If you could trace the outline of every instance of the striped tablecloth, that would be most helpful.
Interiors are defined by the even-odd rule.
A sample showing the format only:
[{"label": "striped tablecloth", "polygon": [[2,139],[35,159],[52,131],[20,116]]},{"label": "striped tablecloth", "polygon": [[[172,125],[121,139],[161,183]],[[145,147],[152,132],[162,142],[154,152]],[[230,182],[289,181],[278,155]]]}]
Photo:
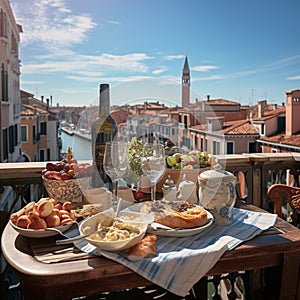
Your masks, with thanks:
[{"label": "striped tablecloth", "polygon": [[157,257],[146,259],[136,262],[130,261],[123,256],[113,252],[101,251],[83,240],[75,243],[78,248],[85,252],[101,255],[118,262],[126,266],[150,281],[162,287],[171,292],[181,296],[187,295],[193,285],[201,279],[216,263],[225,252],[234,248],[243,242],[251,239],[263,231],[268,229],[274,225],[276,221],[277,215],[268,213],[255,212],[234,208],[234,215],[233,222],[229,225],[223,226],[214,224],[206,230],[193,236],[180,238],[170,237],[158,237],[157,242]]}]

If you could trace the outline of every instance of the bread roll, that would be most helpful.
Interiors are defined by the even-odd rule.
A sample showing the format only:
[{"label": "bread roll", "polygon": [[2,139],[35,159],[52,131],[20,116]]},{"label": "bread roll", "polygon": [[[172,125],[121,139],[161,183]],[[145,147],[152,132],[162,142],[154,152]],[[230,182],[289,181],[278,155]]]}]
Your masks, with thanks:
[{"label": "bread roll", "polygon": [[19,217],[16,222],[16,226],[23,228],[27,228],[28,226],[31,222],[31,221],[27,215],[23,215]]},{"label": "bread roll", "polygon": [[39,203],[37,207],[37,211],[39,215],[39,216],[44,218],[48,216],[52,213],[53,209],[53,203],[51,201],[45,200]]},{"label": "bread roll", "polygon": [[61,221],[60,225],[64,225],[69,223],[73,221],[71,218],[67,218],[62,220]]},{"label": "bread roll", "polygon": [[58,203],[54,205],[54,208],[58,208],[56,209],[60,210],[62,209],[62,204],[60,203]]},{"label": "bread roll", "polygon": [[127,258],[132,261],[137,261],[141,260],[145,258],[151,258],[157,256],[157,252],[156,247],[157,236],[153,234],[148,234],[139,242],[131,248],[130,249],[127,255]]},{"label": "bread roll", "polygon": [[29,218],[31,222],[28,226],[27,228],[30,229],[45,229],[47,228],[47,224],[45,220],[37,215],[37,214],[32,213],[29,217]]},{"label": "bread roll", "polygon": [[67,201],[62,204],[62,209],[67,211],[71,211],[72,205],[73,204],[69,201]]},{"label": "bread roll", "polygon": [[49,216],[47,216],[45,220],[46,220],[47,226],[48,227],[54,227],[59,226],[61,222],[60,218],[56,213],[54,210]]},{"label": "bread roll", "polygon": [[24,207],[25,211],[24,213],[27,215],[31,212],[35,210],[36,208],[36,203],[32,201],[32,202],[29,203]]}]

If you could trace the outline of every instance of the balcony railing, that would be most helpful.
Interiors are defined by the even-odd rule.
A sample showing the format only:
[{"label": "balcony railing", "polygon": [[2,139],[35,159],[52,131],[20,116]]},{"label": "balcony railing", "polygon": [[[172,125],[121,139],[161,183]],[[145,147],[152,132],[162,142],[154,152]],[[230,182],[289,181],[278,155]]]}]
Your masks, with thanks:
[{"label": "balcony railing", "polygon": [[[296,153],[268,153],[270,154],[257,153],[258,154],[224,155],[216,156],[216,160],[224,169],[233,173],[237,178],[237,198],[246,202],[271,211],[272,207],[267,198],[267,191],[270,186],[275,183],[282,183],[297,186],[299,187],[300,159],[300,154]],[[8,220],[10,214],[32,199],[37,199],[46,194],[42,184],[41,171],[45,167],[46,162],[29,162],[25,163],[0,163],[0,191],[1,195],[0,202],[0,217],[1,233]],[[289,220],[290,216],[288,207],[283,206],[283,215]],[[3,270],[3,263],[0,263],[1,273]],[[241,277],[241,274],[236,275]]]},{"label": "balcony railing", "polygon": [[[269,210],[270,206],[267,197],[267,191],[270,186],[275,183],[283,183],[300,187],[299,181],[300,169],[300,153],[257,153],[255,154],[223,155],[215,155],[217,161],[224,169],[233,173],[237,178],[237,194],[238,198],[256,206]],[[42,184],[41,171],[45,166],[47,162],[26,162],[24,163],[0,163],[0,189],[1,187],[0,214],[8,215],[24,202],[35,199],[44,193]]]}]

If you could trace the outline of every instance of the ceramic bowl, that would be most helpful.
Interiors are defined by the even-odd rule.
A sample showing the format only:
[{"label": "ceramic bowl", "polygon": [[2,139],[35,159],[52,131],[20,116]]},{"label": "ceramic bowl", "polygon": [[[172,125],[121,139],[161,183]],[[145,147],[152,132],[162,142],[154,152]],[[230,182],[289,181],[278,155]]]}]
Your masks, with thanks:
[{"label": "ceramic bowl", "polygon": [[20,235],[31,238],[41,238],[53,236],[59,234],[59,232],[64,232],[68,230],[73,224],[75,222],[71,222],[67,224],[51,228],[43,229],[27,229],[19,227],[12,223],[10,219],[9,223]]},{"label": "ceramic bowl", "polygon": [[75,179],[62,180],[58,180],[46,179],[43,175],[43,183],[46,189],[49,196],[50,197],[55,199],[59,202],[64,202],[68,201],[75,202],[82,202],[82,198],[83,194],[82,191],[87,189],[91,183],[91,177],[86,177]]},{"label": "ceramic bowl", "polygon": [[[139,242],[144,236],[146,232],[147,228],[147,223],[138,223],[130,222],[134,225],[140,229],[140,233],[133,237],[127,239],[114,241],[110,241],[96,240],[86,236],[86,239],[89,243],[102,250],[111,251],[118,251],[130,248]],[[97,214],[91,217],[86,219],[80,223],[79,230],[81,234],[91,233],[96,230],[99,223],[106,224],[111,221],[114,217],[114,211],[111,209]]]}]

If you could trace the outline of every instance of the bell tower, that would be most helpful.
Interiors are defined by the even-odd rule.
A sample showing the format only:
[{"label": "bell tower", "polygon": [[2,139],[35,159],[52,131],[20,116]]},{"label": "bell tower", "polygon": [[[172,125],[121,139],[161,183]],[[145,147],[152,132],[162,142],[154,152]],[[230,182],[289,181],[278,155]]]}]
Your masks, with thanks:
[{"label": "bell tower", "polygon": [[188,59],[186,55],[184,65],[182,72],[182,107],[186,107],[189,105],[190,101],[190,70],[189,68]]}]

